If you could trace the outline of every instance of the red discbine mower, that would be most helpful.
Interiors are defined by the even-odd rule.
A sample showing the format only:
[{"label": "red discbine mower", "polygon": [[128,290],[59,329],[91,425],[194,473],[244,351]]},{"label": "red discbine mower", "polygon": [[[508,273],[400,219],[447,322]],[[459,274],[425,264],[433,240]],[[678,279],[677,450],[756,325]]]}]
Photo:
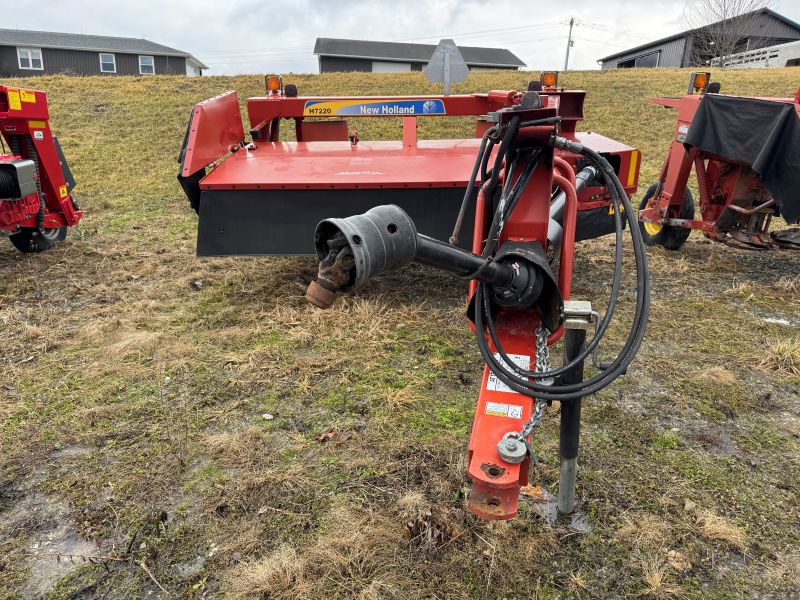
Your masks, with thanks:
[{"label": "red discbine mower", "polygon": [[0,86],[0,139],[3,143],[0,153],[0,234],[7,235],[16,248],[24,252],[41,252],[66,239],[68,227],[77,225],[83,215],[70,195],[75,183],[58,141],[50,131],[48,106],[45,93],[40,91]]},{"label": "red discbine mower", "polygon": [[[269,76],[267,95],[246,100],[252,143],[246,143],[236,93],[229,92],[195,105],[181,152],[179,180],[199,216],[197,251],[199,256],[238,255],[313,255],[315,249],[309,234],[322,218],[351,215],[372,208],[376,197],[399,206],[411,215],[421,232],[448,240],[467,188],[472,192],[484,175],[485,163],[473,174],[473,158],[482,143],[495,150],[498,141],[483,134],[493,126],[485,115],[512,105],[517,97],[513,92],[499,91],[470,95],[382,97],[299,97],[295,85],[283,85],[277,76]],[[603,154],[613,166],[629,195],[637,190],[639,167],[639,151],[595,133],[576,133],[576,125],[583,118],[584,92],[557,88],[557,73],[546,73],[547,81],[531,83],[533,88],[546,87],[542,99],[560,119],[560,132],[565,138],[585,144]],[[603,186],[591,179],[579,179],[576,240],[588,239],[615,231],[610,199]],[[417,140],[417,119],[475,117],[474,139]],[[355,117],[402,117],[402,139],[395,141],[361,141],[346,120]],[[570,153],[556,153],[555,170],[572,181],[581,168],[581,160]],[[296,141],[281,141],[281,125],[290,120]],[[462,225],[470,231],[473,217],[466,214]],[[564,211],[562,197],[556,212]]]},{"label": "red discbine mower", "polygon": [[[607,386],[627,369],[643,340],[649,304],[649,284],[644,244],[627,194],[637,187],[638,151],[594,133],[575,133],[582,115],[585,92],[558,89],[555,73],[546,73],[525,92],[497,91],[473,95],[376,98],[301,98],[293,86],[282,87],[278,78],[268,78],[268,96],[247,100],[253,142],[245,145],[236,96],[231,92],[195,106],[181,156],[181,182],[200,216],[198,254],[316,254],[320,262],[318,277],[309,287],[306,298],[321,309],[331,306],[339,293],[354,291],[372,276],[416,262],[446,270],[470,283],[468,315],[485,365],[469,447],[470,509],[485,519],[510,519],[517,513],[520,488],[528,483],[529,466],[537,461],[531,437],[548,403],[561,402],[559,512],[570,513],[574,507],[581,399]],[[615,233],[615,266],[608,307],[601,317],[587,301],[571,300],[574,242],[605,233]],[[598,373],[584,380],[584,360],[594,354],[613,317],[620,293],[625,221],[629,222],[637,282],[629,337],[616,359],[596,364]],[[476,116],[476,139],[417,141],[416,119],[443,116]],[[403,116],[403,139],[398,141],[361,142],[342,116]],[[280,141],[280,123],[293,118],[297,142]],[[563,338],[563,362],[561,367],[551,366],[549,347]],[[465,226],[473,233],[470,241],[459,236]],[[587,344],[587,329],[596,332]]]},{"label": "red discbine mower", "polygon": [[[692,229],[699,229],[709,238],[738,247],[756,249],[773,247],[800,248],[800,230],[794,229],[767,234],[772,216],[781,215],[790,224],[800,219],[800,89],[794,99],[721,96],[719,83],[711,83],[709,73],[692,73],[687,95],[680,98],[655,98],[653,102],[679,111],[675,135],[658,181],[649,187],[641,202],[639,216],[642,233],[646,243],[676,250],[686,241]],[[695,219],[695,203],[687,184],[693,168],[696,175],[700,198],[701,219]]]}]

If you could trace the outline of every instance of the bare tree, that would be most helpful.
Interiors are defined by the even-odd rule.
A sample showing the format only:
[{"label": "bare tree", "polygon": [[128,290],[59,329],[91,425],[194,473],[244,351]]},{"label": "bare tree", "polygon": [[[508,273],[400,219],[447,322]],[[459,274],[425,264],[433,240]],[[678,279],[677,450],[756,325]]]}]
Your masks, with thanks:
[{"label": "bare tree", "polygon": [[760,11],[773,5],[775,0],[688,0],[684,14],[684,21],[687,28],[693,30],[693,34],[687,41],[691,40],[690,62],[694,66],[708,65],[713,58],[719,58],[719,66],[724,67],[726,59],[731,55],[748,49],[759,43],[755,26]]}]

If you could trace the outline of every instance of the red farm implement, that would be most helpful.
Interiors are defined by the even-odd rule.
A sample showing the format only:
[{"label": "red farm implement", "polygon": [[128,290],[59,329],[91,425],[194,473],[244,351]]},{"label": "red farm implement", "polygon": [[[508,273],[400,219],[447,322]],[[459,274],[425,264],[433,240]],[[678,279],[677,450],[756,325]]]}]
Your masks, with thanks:
[{"label": "red farm implement", "polygon": [[[247,99],[252,142],[246,143],[236,94],[232,91],[194,106],[180,158],[180,181],[199,217],[197,252],[199,256],[224,255],[312,255],[315,249],[308,235],[321,219],[363,212],[373,206],[376,198],[399,206],[411,215],[421,232],[447,240],[468,185],[479,187],[478,178],[471,178],[474,157],[492,123],[486,120],[487,114],[512,105],[518,97],[511,91],[494,91],[474,95],[373,97],[299,97],[295,86],[282,87],[276,78],[268,78],[277,82],[267,96]],[[639,166],[639,151],[598,134],[575,132],[582,117],[585,92],[551,88],[541,97],[547,108],[561,118],[561,136],[597,150],[611,162],[629,194],[637,190]],[[575,236],[579,240],[610,233],[615,229],[608,194],[593,180],[578,182],[578,222]],[[465,139],[421,140],[417,138],[417,120],[450,117],[475,117],[475,137]],[[366,141],[351,130],[347,119],[357,117],[402,118],[402,139],[394,141]],[[580,160],[570,153],[558,151],[554,157],[556,171],[571,180],[580,169]],[[282,140],[282,124],[289,120],[295,141]],[[465,216],[464,228],[472,228],[471,215]]]},{"label": "red farm implement", "polygon": [[[677,110],[677,124],[672,143],[658,180],[649,187],[641,202],[639,215],[641,229],[646,243],[676,250],[686,241],[692,229],[700,229],[708,238],[738,247],[757,249],[775,247],[800,248],[800,229],[768,233],[773,216],[781,216],[789,223],[798,223],[800,215],[800,89],[794,98],[762,98],[719,95],[719,84],[711,83],[709,73],[692,74],[688,93],[680,98],[655,98],[654,103]],[[700,204],[700,219],[695,219],[695,202],[687,186],[693,169],[696,175]]]},{"label": "red farm implement", "polygon": [[[510,519],[517,513],[520,487],[527,485],[530,465],[537,462],[532,437],[548,402],[560,401],[560,474],[558,510],[568,514],[574,509],[581,399],[605,387],[626,371],[642,340],[647,319],[649,287],[644,245],[631,206],[613,163],[585,143],[573,141],[558,131],[564,117],[550,103],[545,90],[505,95],[508,101],[488,115],[492,126],[484,139],[496,139],[496,149],[482,142],[474,159],[475,172],[486,169],[475,202],[471,251],[420,233],[410,215],[396,205],[378,206],[361,215],[323,220],[316,229],[315,241],[319,263],[318,277],[308,288],[307,299],[323,309],[331,305],[340,292],[352,292],[372,276],[416,262],[448,271],[470,282],[468,313],[485,366],[468,452],[468,473],[473,485],[468,504],[473,512],[486,519]],[[602,319],[589,302],[570,299],[580,181],[590,181],[598,197],[609,196],[616,240],[615,269],[608,308]],[[623,217],[630,222],[636,268],[636,304],[627,343],[614,361],[596,364],[598,373],[584,381],[584,360],[594,352],[607,329],[617,303],[622,265]],[[563,362],[561,367],[551,367],[549,347],[563,338]],[[551,233],[556,225],[564,232],[558,244]],[[558,168],[563,161],[578,168],[578,173]],[[587,345],[586,336],[593,322],[597,332]],[[562,193],[567,198],[563,210],[558,205]],[[466,194],[462,208],[469,206],[470,194]]]},{"label": "red farm implement", "polygon": [[4,142],[0,154],[0,234],[7,235],[15,247],[24,252],[42,252],[65,239],[69,227],[77,225],[83,215],[71,197],[75,183],[58,141],[50,131],[48,106],[45,93],[40,91],[0,86],[0,141]]},{"label": "red farm implement", "polygon": [[[184,142],[179,179],[199,215],[198,254],[317,254],[320,272],[307,290],[308,301],[321,308],[330,307],[340,293],[354,292],[371,277],[416,262],[442,269],[470,282],[468,317],[485,366],[469,445],[470,509],[485,519],[510,519],[517,514],[520,488],[528,483],[530,466],[537,463],[532,437],[547,405],[558,400],[561,409],[559,511],[568,514],[574,509],[581,401],[624,374],[641,344],[647,320],[649,289],[645,248],[628,195],[637,188],[638,151],[597,134],[575,132],[583,114],[584,92],[557,89],[556,73],[547,73],[525,92],[495,91],[475,95],[374,98],[297,98],[295,88],[268,77],[268,96],[247,100],[253,142],[245,144],[236,95],[229,93],[196,105]],[[607,233],[615,234],[614,268],[608,306],[602,317],[588,302],[571,299],[574,242]],[[614,315],[621,289],[625,224],[630,224],[636,283],[629,336],[619,354],[609,362],[593,361],[598,371],[584,380],[584,359],[594,357]],[[416,120],[446,116],[475,116],[475,138],[451,140],[417,140]],[[359,141],[344,116],[403,117],[401,141]],[[280,141],[280,124],[292,118],[297,141]],[[551,366],[550,346],[562,341],[563,364]],[[587,343],[587,330],[596,332]]]}]

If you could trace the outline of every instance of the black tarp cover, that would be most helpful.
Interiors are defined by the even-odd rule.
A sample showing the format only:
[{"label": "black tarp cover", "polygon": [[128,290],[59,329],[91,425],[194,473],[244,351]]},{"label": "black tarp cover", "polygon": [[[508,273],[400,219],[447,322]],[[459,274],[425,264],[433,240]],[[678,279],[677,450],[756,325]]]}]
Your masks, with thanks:
[{"label": "black tarp cover", "polygon": [[789,223],[800,222],[800,119],[793,103],[785,103],[758,99],[708,94],[701,101],[686,137],[685,144],[687,148],[694,147],[740,163],[748,164],[760,175],[765,186],[773,196],[785,220]]}]

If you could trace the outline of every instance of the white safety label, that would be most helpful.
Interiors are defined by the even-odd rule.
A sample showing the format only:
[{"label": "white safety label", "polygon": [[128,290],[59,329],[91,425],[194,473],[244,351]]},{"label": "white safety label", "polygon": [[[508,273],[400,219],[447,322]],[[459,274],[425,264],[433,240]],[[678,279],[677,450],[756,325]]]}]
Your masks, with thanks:
[{"label": "white safety label", "polygon": [[[487,384],[487,390],[510,393],[516,393],[506,385],[506,384],[499,380],[493,372],[490,372]],[[523,355],[509,354],[508,357],[518,366],[523,369],[528,370],[530,369],[530,361],[531,359],[529,355]],[[510,368],[506,362],[501,358],[499,354],[495,353],[495,359],[505,367]]]},{"label": "white safety label", "polygon": [[502,403],[491,402],[487,402],[485,406],[485,414],[489,415],[505,417],[516,419],[522,419],[522,406]]}]

